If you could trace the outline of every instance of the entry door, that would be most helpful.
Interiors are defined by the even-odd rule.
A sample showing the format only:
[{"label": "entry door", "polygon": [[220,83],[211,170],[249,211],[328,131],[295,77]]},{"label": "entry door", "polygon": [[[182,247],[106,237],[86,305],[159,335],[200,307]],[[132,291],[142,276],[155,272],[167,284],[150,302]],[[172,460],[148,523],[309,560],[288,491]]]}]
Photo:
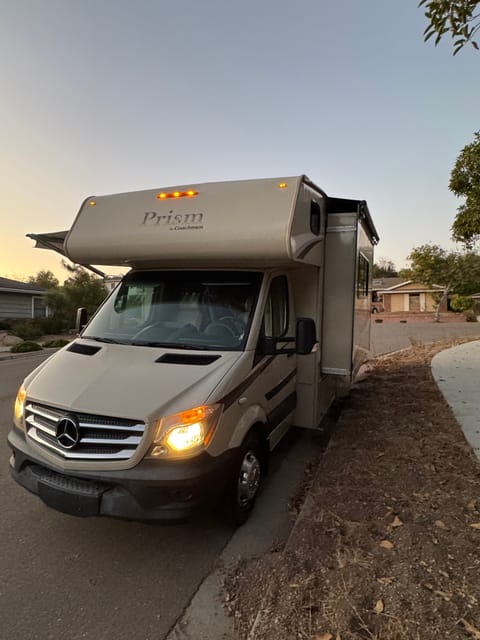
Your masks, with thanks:
[{"label": "entry door", "polygon": [[[258,379],[259,386],[268,420],[270,446],[272,449],[292,424],[296,403],[296,359],[294,354],[277,354],[263,358],[256,366],[265,367]],[[269,293],[265,304],[262,327],[262,332],[264,337],[276,339],[277,348],[283,347],[293,349],[293,342],[282,342],[282,338],[293,335],[295,324],[293,305],[289,293],[289,283],[286,275],[280,275],[273,278],[270,284]],[[259,339],[259,346],[262,340],[262,334]]]}]

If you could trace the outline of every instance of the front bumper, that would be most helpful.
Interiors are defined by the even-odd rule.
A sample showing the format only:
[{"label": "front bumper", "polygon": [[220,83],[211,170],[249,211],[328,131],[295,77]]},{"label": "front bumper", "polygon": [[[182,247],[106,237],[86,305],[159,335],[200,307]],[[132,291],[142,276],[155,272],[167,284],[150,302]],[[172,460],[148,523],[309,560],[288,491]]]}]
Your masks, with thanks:
[{"label": "front bumper", "polygon": [[178,521],[184,520],[219,500],[231,477],[238,450],[232,449],[217,457],[213,457],[205,452],[194,458],[174,461],[144,460],[132,469],[109,471],[85,471],[66,472],[48,465],[36,455],[32,455],[23,434],[14,428],[9,433],[8,442],[11,449],[10,468],[13,477],[20,485],[41,498],[44,503],[58,511],[82,517],[95,516],[108,516],[135,520]]}]

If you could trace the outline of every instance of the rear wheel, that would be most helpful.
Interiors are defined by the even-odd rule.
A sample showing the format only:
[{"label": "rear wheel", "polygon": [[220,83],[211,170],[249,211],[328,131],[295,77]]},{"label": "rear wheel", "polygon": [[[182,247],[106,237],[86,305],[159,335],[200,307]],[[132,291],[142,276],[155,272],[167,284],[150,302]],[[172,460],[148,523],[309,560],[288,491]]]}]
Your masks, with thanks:
[{"label": "rear wheel", "polygon": [[228,521],[233,525],[238,526],[246,522],[253,508],[260,486],[262,479],[262,448],[258,436],[251,432],[246,438],[240,449],[236,471],[234,475],[229,489],[226,495],[226,513]]}]

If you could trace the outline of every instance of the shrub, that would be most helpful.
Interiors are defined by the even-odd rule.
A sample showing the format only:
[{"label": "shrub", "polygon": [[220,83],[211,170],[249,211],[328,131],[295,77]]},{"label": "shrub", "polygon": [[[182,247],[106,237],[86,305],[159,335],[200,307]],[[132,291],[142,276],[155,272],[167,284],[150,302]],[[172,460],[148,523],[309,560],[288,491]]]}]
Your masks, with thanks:
[{"label": "shrub", "polygon": [[7,331],[11,329],[11,324],[9,321],[5,320],[0,320],[0,330],[7,330]]},{"label": "shrub", "polygon": [[25,341],[14,346],[10,348],[10,352],[15,353],[20,353],[43,350],[42,348],[38,343],[30,341]]},{"label": "shrub", "polygon": [[468,322],[477,322],[477,318],[476,313],[472,310],[471,309],[464,312],[465,321]]},{"label": "shrub", "polygon": [[42,331],[42,335],[45,335],[62,333],[69,328],[68,323],[65,319],[59,316],[53,316],[55,317],[43,318],[39,320],[39,325]]},{"label": "shrub", "polygon": [[40,325],[39,324],[38,320],[18,320],[11,323],[11,332],[12,334],[21,338],[24,340],[31,340],[40,337],[43,333]]},{"label": "shrub", "polygon": [[453,311],[458,312],[464,312],[472,308],[473,304],[472,297],[461,295],[456,294],[451,297],[450,302],[450,307]]},{"label": "shrub", "polygon": [[61,339],[55,339],[57,340],[52,340],[47,342],[43,344],[43,348],[60,348],[68,344],[70,342],[69,341]]}]

